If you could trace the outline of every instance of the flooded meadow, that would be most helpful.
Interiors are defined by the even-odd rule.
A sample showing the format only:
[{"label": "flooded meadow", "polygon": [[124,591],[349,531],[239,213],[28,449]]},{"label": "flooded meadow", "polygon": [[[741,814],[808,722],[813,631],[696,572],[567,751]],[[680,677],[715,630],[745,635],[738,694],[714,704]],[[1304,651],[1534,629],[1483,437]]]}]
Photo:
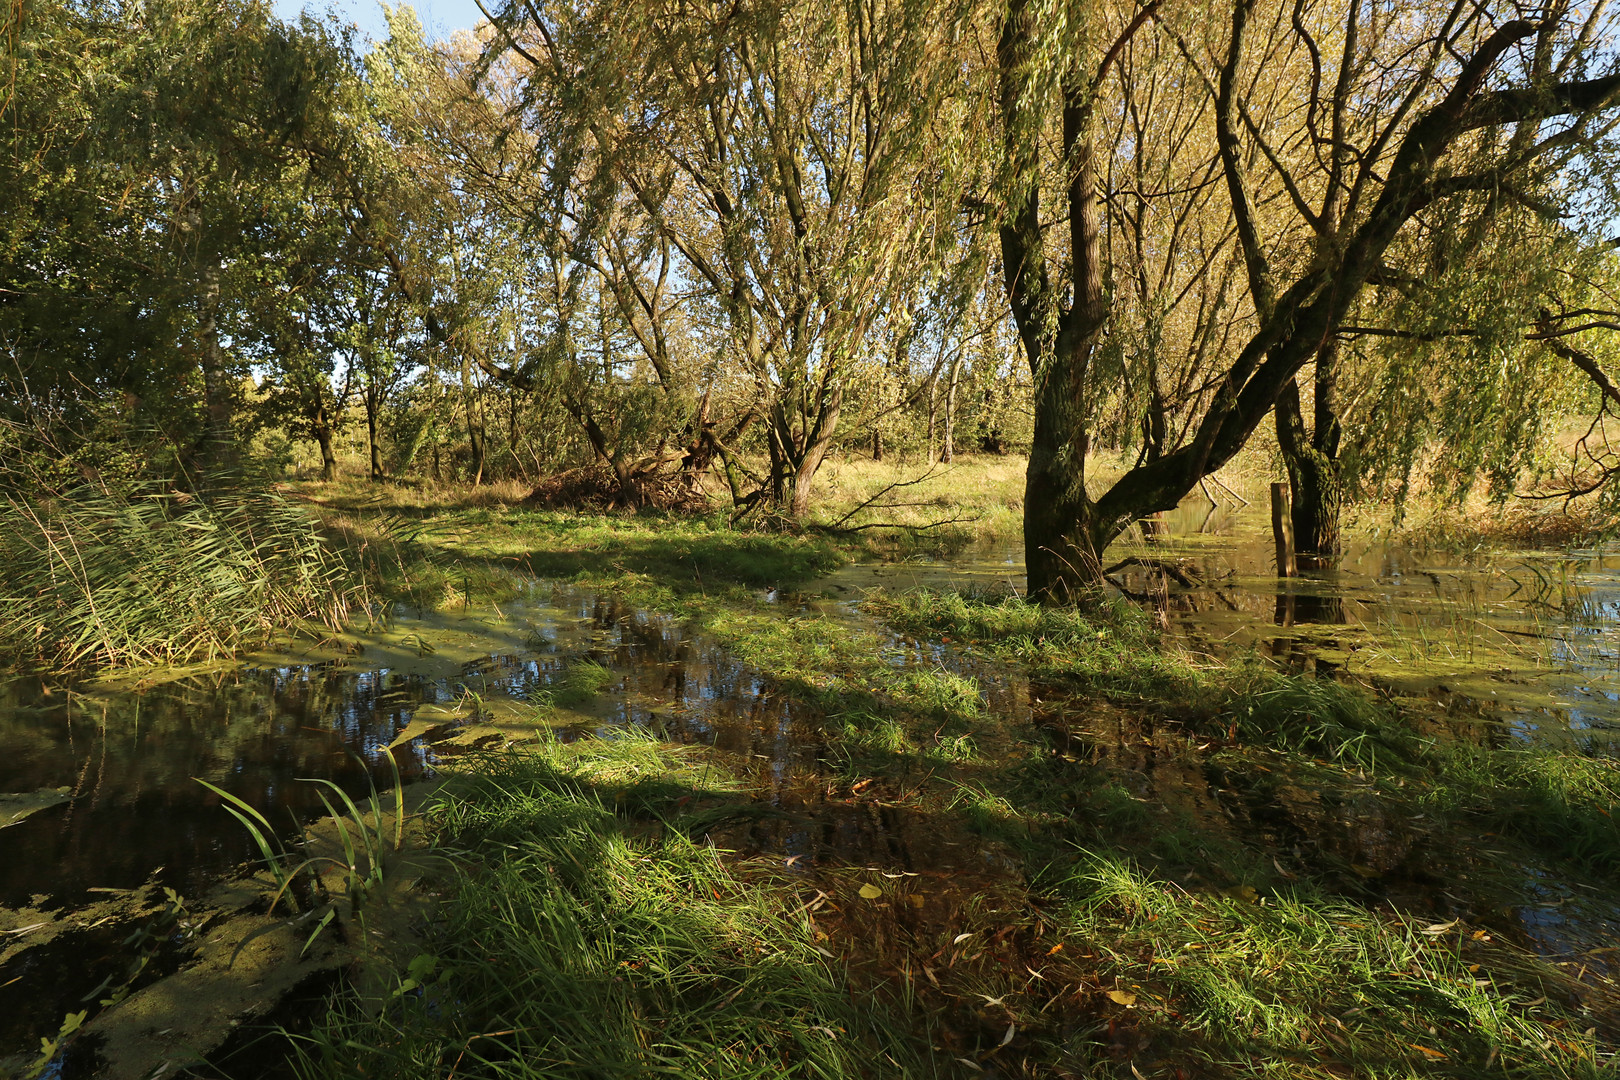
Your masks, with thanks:
[{"label": "flooded meadow", "polygon": [[[527,578],[502,602],[437,612],[400,609],[384,624],[335,637],[305,651],[92,682],[18,675],[0,690],[0,1053],[21,1072],[75,1012],[100,1036],[46,1047],[47,1076],[130,1075],[166,1061],[200,1075],[232,1075],[233,1030],[306,1021],[355,956],[338,948],[221,957],[225,944],[277,921],[240,883],[260,852],[217,788],[260,813],[293,844],[332,809],[324,779],[358,801],[399,781],[418,791],[481,755],[639,733],[661,746],[704,753],[732,787],[697,765],[653,815],[717,846],[739,865],[765,867],[801,895],[819,950],[873,985],[922,972],[945,997],[934,968],[968,951],[933,948],[977,919],[1023,920],[967,959],[986,970],[1018,962],[1040,977],[1055,962],[1044,908],[1009,916],[1042,873],[1028,841],[1050,820],[1083,819],[1105,836],[1163,835],[1165,820],[1196,830],[1202,852],[1175,872],[1188,895],[1256,899],[1250,870],[1223,870],[1220,844],[1266,850],[1281,882],[1324,876],[1355,903],[1448,927],[1461,921],[1554,963],[1577,963],[1604,1016],[1620,915],[1608,887],[1551,873],[1527,840],[1488,831],[1459,847],[1455,821],[1392,800],[1367,766],[1285,771],[1228,756],[1240,726],[1175,705],[1089,692],[958,640],[898,626],[872,614],[869,590],[949,589],[988,599],[1022,592],[1020,551],[997,545],[945,560],[852,565],[815,581],[753,590],[750,618],[780,620],[802,641],[849,641],[898,679],[935,679],[934,698],[825,682],[810,663],[786,676],[740,639],[595,588]],[[1365,682],[1387,701],[1411,704],[1423,735],[1485,746],[1554,744],[1580,756],[1612,757],[1620,710],[1620,557],[1601,551],[1507,553],[1420,551],[1361,536],[1339,567],[1279,581],[1257,514],[1189,505],[1120,550],[1110,580],[1194,666],[1246,662],[1331,682]],[[981,1073],[1022,1075],[983,1047],[1012,1044],[1021,1022],[961,1003],[942,1013],[940,1045]],[[215,976],[251,985],[205,1026],[162,1025],[165,987],[212,963]],[[1149,1063],[1117,1016],[1101,1054]],[[873,906],[838,901],[840,888],[864,881],[884,897]],[[1070,1026],[1096,1034],[1096,1005],[1068,1005]],[[120,1012],[147,1019],[117,1028]]]}]

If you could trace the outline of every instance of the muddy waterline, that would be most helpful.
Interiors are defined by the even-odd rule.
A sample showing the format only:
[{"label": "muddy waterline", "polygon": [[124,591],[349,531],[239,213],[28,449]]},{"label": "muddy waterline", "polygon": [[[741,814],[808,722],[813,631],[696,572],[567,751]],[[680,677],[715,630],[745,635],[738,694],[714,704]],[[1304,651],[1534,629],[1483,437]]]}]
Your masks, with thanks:
[{"label": "muddy waterline", "polygon": [[[167,887],[198,898],[253,857],[250,839],[197,778],[240,796],[291,833],[323,811],[312,777],[332,779],[355,796],[391,784],[395,764],[407,780],[431,774],[436,762],[474,746],[504,746],[555,728],[563,737],[639,724],[672,741],[714,745],[736,761],[753,762],[758,787],[794,801],[823,753],[815,729],[763,680],[691,628],[588,592],[538,585],[514,604],[453,614],[404,613],[389,625],[301,655],[267,656],[166,680],[78,687],[32,676],[0,685],[0,874],[0,1058],[29,1051],[90,991],[128,964],[120,943]],[[1269,541],[1251,513],[1209,512],[1207,505],[1180,510],[1153,539],[1129,545],[1113,578],[1124,591],[1155,606],[1170,629],[1194,648],[1224,655],[1256,650],[1297,669],[1366,675],[1400,690],[1460,703],[1528,738],[1572,739],[1590,751],[1609,752],[1620,723],[1620,560],[1600,552],[1447,557],[1361,542],[1338,569],[1280,583],[1271,572]],[[820,813],[812,826],[789,816],[761,820],[733,839],[741,847],[781,852],[808,865],[822,855],[930,870],[995,859],[994,851],[961,852],[914,841],[903,810]],[[857,618],[848,604],[864,587],[947,584],[1022,591],[1019,550],[978,551],[955,561],[848,567],[805,595],[765,595],[785,607]],[[1006,720],[1066,731],[1073,726],[1014,673],[967,664],[937,646],[894,637],[892,662],[950,666],[979,680],[989,710]],[[617,682],[578,708],[535,708],[564,667],[583,658],[608,666]],[[1564,944],[1551,902],[1523,920],[1553,950]],[[184,961],[183,950],[156,959],[144,980],[161,976]],[[1196,799],[1202,779],[1172,785]]]}]

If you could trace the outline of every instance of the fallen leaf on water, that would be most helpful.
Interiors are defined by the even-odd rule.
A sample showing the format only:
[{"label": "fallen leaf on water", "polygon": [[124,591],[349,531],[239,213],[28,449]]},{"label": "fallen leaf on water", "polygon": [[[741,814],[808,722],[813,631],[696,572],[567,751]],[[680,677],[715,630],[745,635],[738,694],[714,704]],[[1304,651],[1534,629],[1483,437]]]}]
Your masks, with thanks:
[{"label": "fallen leaf on water", "polygon": [[872,884],[866,884],[861,887],[859,894],[862,898],[870,900],[880,898],[883,894],[882,889]]},{"label": "fallen leaf on water", "polygon": [[907,899],[914,907],[921,908],[925,906],[926,901],[925,897],[919,894],[910,894]]},{"label": "fallen leaf on water", "polygon": [[1356,874],[1364,878],[1372,878],[1381,876],[1381,872],[1373,867],[1357,863],[1352,863],[1350,869]]},{"label": "fallen leaf on water", "polygon": [[1127,1007],[1131,1007],[1135,1004],[1137,999],[1136,995],[1127,991],[1115,990],[1110,990],[1105,993],[1109,999],[1117,1004]]},{"label": "fallen leaf on water", "polygon": [[1048,950],[1046,956],[1052,956],[1061,951],[1064,947],[1063,943],[1059,943]]},{"label": "fallen leaf on water", "polygon": [[1003,1047],[1010,1043],[1017,1033],[1016,1023],[1010,1023],[999,1045]]},{"label": "fallen leaf on water", "polygon": [[953,944],[959,944],[968,939],[974,936],[974,932],[968,932],[957,935],[953,940]]},{"label": "fallen leaf on water", "polygon": [[967,1066],[976,1072],[983,1072],[983,1067],[971,1059],[959,1057],[955,1059],[960,1063]]},{"label": "fallen leaf on water", "polygon": [[1447,1055],[1440,1051],[1416,1044],[1409,1044],[1409,1046],[1425,1055],[1429,1060],[1447,1060]]},{"label": "fallen leaf on water", "polygon": [[1428,935],[1437,936],[1446,932],[1456,925],[1458,921],[1456,918],[1448,922],[1432,924],[1424,928],[1422,932]]}]

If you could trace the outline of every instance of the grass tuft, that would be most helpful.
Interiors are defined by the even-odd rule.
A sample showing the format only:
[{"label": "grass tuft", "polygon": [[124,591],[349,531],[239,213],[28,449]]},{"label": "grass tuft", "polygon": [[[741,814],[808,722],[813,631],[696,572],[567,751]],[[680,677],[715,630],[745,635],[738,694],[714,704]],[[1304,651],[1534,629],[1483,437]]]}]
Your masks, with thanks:
[{"label": "grass tuft", "polygon": [[936,1071],[908,1033],[879,1003],[853,1001],[841,971],[815,947],[806,919],[785,890],[744,879],[727,866],[723,853],[671,831],[648,835],[624,814],[632,792],[670,768],[669,752],[635,737],[542,747],[538,754],[484,759],[468,782],[446,794],[428,812],[459,864],[426,955],[409,964],[413,987],[369,1015],[358,1006],[335,1014],[301,1043],[299,1072],[306,1077],[408,1077],[454,1073],[490,1077],[590,1077],[669,1074],[704,1078],[928,1076]]},{"label": "grass tuft", "polygon": [[353,611],[367,607],[367,595],[336,550],[327,544],[306,513],[270,491],[231,488],[203,497],[148,483],[123,493],[85,486],[58,498],[29,500],[13,496],[0,505],[0,648],[17,659],[54,667],[207,661],[262,644],[280,632],[313,624],[326,629],[339,629]]},{"label": "grass tuft", "polygon": [[1610,1075],[1586,1017],[1568,1005],[1570,980],[1553,965],[1517,953],[1508,964],[1490,937],[1459,922],[1431,923],[1311,894],[1308,890],[1260,895],[1251,890],[1193,893],[1151,877],[1117,856],[1095,856],[1077,867],[1061,890],[1067,897],[1065,931],[1079,938],[1108,942],[1102,981],[1142,1028],[1173,1027],[1194,1059],[1219,1073],[1250,1075],[1263,1063],[1288,1076],[1591,1077]]}]

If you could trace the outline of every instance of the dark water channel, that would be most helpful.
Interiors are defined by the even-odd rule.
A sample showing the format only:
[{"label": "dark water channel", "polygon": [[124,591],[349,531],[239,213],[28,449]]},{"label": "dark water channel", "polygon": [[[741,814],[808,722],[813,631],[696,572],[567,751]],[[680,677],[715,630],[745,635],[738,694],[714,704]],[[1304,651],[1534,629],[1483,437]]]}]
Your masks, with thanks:
[{"label": "dark water channel", "polygon": [[[128,957],[120,951],[134,905],[153,902],[163,886],[195,899],[255,857],[249,837],[198,777],[245,800],[292,834],[323,811],[312,777],[331,779],[356,796],[391,784],[395,764],[407,779],[429,775],[448,756],[531,736],[542,725],[568,736],[639,724],[672,741],[712,745],[751,767],[761,789],[787,792],[818,768],[819,736],[767,682],[683,624],[580,591],[539,586],[519,602],[459,615],[402,615],[387,627],[318,654],[267,657],[143,686],[74,686],[32,676],[0,683],[0,842],[0,1059],[30,1050]],[[1620,721],[1620,557],[1598,552],[1454,556],[1362,541],[1339,569],[1279,584],[1258,511],[1210,510],[1206,504],[1180,510],[1155,537],[1122,546],[1118,587],[1158,609],[1167,625],[1193,648],[1221,655],[1258,651],[1293,669],[1370,677],[1406,692],[1459,703],[1527,738],[1573,739],[1590,752],[1612,752]],[[814,861],[820,851],[911,868],[952,871],[960,854],[910,842],[905,810],[823,809],[813,827],[786,816],[756,823],[741,843]],[[781,600],[843,617],[862,587],[946,583],[1023,590],[1021,550],[1009,547],[942,563],[848,567],[807,596]],[[1041,721],[1036,691],[1006,672],[968,669],[935,650],[897,639],[894,663],[949,664],[978,679],[991,712],[1020,722]],[[618,682],[579,709],[543,711],[532,704],[583,658],[607,665]],[[153,966],[155,977],[185,961],[177,954]]]},{"label": "dark water channel", "polygon": [[[331,779],[357,798],[392,786],[395,764],[406,781],[429,775],[447,757],[528,738],[547,726],[566,738],[639,724],[670,741],[713,745],[750,771],[761,789],[786,788],[813,766],[821,748],[784,699],[721,648],[674,621],[580,591],[537,587],[521,601],[458,615],[410,615],[325,653],[265,658],[141,686],[74,686],[32,676],[0,684],[0,793],[0,863],[0,1061],[38,1046],[68,1013],[94,1006],[80,999],[129,965],[131,949],[119,943],[144,920],[131,912],[160,900],[166,886],[195,901],[258,855],[247,833],[199,778],[243,799],[292,836],[324,812],[315,778]],[[854,815],[810,829],[766,820],[754,829],[809,859],[825,844],[854,857],[893,857],[896,831]],[[586,659],[608,666],[617,680],[607,691],[574,708],[537,708],[568,666]],[[143,982],[185,963],[184,949],[153,964]]]}]

